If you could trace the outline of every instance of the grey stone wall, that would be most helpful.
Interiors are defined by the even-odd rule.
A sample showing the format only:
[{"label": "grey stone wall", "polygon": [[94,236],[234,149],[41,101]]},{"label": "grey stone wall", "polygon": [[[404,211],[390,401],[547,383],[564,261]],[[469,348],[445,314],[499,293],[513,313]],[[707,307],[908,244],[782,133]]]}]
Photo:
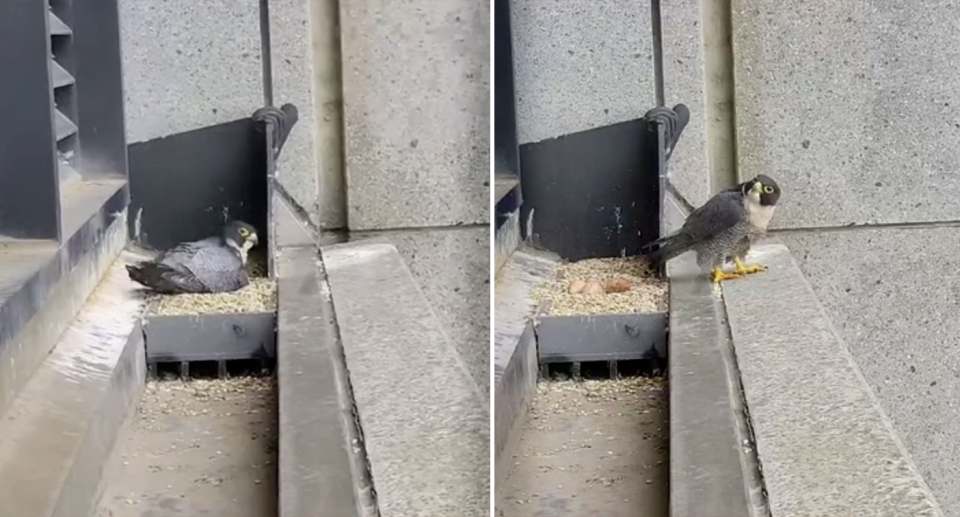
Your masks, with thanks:
[{"label": "grey stone wall", "polygon": [[390,241],[397,246],[484,393],[489,388],[489,185],[490,0],[421,0],[391,1],[344,1],[339,4],[342,37],[347,220],[351,231]]},{"label": "grey stone wall", "polygon": [[411,1],[342,1],[341,17],[344,69],[344,122],[349,228],[358,230],[482,223],[488,221],[489,166],[489,99],[490,21],[488,0]]},{"label": "grey stone wall", "polygon": [[131,144],[247,117],[263,103],[263,95],[258,0],[207,0],[200,2],[184,2],[173,0],[141,0],[119,3],[127,139]]},{"label": "grey stone wall", "polygon": [[650,5],[648,1],[592,0],[511,1],[511,22],[513,27],[518,141],[524,144],[639,118],[655,104]]}]

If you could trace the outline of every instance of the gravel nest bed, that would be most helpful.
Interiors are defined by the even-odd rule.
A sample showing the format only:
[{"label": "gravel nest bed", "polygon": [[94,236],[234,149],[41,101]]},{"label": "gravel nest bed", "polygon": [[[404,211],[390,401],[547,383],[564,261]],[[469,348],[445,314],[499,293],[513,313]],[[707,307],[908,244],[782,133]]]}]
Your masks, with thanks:
[{"label": "gravel nest bed", "polygon": [[254,312],[274,312],[277,307],[276,283],[268,278],[253,278],[247,286],[239,290],[228,293],[206,294],[185,294],[162,296],[155,313],[161,315],[223,314],[232,314]]},{"label": "gravel nest bed", "polygon": [[[645,259],[637,257],[629,258],[612,258],[590,259],[559,265],[555,281],[542,284],[533,290],[533,298],[545,307],[546,314],[561,316],[640,313],[658,312],[667,310],[667,284],[657,276]],[[582,293],[572,294],[569,291],[571,284],[577,281],[586,282],[597,281],[603,284],[618,282],[629,286],[629,290],[622,292],[608,292],[593,294]]]}]

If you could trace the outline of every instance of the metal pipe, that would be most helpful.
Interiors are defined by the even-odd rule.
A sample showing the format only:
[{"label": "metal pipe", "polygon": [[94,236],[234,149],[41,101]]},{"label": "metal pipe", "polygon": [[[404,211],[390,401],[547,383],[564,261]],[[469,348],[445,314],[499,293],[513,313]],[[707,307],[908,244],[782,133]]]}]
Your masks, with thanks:
[{"label": "metal pipe", "polygon": [[651,26],[653,53],[655,92],[656,104],[659,108],[665,106],[664,68],[663,63],[662,36],[661,7],[660,0],[651,0],[650,4],[651,18]]},{"label": "metal pipe", "polygon": [[260,31],[261,43],[262,79],[263,84],[264,106],[273,106],[272,58],[271,53],[270,22],[268,0],[259,0]]}]

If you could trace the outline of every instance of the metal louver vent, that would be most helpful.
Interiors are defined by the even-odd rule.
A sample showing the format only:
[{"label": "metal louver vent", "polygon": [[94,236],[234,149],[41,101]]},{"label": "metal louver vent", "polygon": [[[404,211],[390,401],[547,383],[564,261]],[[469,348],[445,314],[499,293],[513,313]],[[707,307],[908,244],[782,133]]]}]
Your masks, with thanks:
[{"label": "metal louver vent", "polygon": [[73,56],[73,33],[69,24],[69,2],[50,0],[53,5],[49,6],[48,19],[49,34],[51,41],[50,71],[54,102],[54,126],[58,157],[58,172],[61,183],[80,178],[75,167],[77,157],[78,139],[76,96],[76,87],[73,72],[74,67]]}]

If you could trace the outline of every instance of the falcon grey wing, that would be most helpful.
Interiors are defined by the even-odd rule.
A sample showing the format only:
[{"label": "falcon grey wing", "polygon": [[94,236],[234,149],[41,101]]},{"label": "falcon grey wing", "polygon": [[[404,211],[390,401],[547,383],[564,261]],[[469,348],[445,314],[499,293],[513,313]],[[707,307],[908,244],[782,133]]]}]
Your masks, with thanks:
[{"label": "falcon grey wing", "polygon": [[[703,205],[691,213],[680,230],[650,243],[644,246],[645,255],[655,262],[664,262],[702,245],[722,233],[734,227],[743,220],[743,205],[740,199],[741,195],[737,192],[723,191],[712,197]],[[647,251],[655,246],[659,246],[657,250]]]},{"label": "falcon grey wing", "polygon": [[204,246],[196,251],[184,265],[197,281],[205,287],[206,291],[211,293],[230,292],[240,289],[249,284],[249,278],[242,259],[234,250],[227,246]]}]

